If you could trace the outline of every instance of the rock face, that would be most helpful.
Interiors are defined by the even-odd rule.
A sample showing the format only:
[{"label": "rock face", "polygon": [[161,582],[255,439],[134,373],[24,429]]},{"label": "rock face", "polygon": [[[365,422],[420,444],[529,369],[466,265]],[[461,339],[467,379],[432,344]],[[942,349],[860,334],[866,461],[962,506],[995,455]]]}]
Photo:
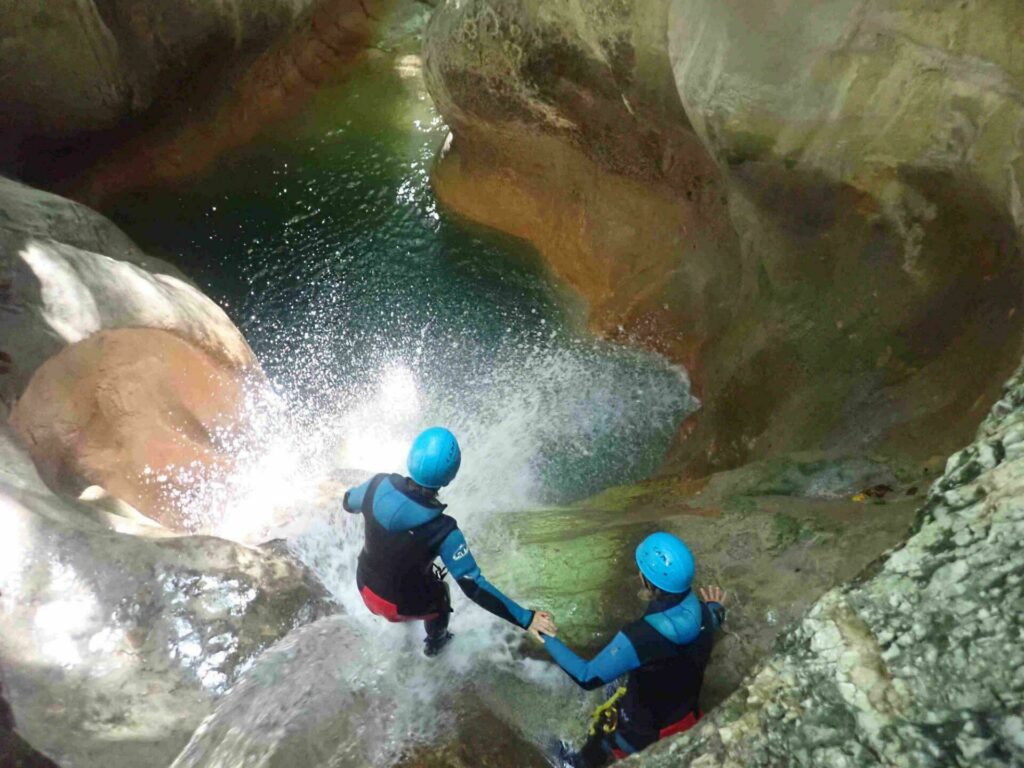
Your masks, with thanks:
[{"label": "rock face", "polygon": [[45,478],[52,486],[76,495],[88,485],[102,485],[151,516],[180,528],[177,507],[166,494],[160,494],[141,476],[147,466],[158,472],[169,461],[184,467],[195,461],[214,465],[225,460],[215,442],[217,430],[225,428],[243,401],[242,381],[256,365],[250,348],[224,312],[168,265],[144,255],[111,223],[85,206],[0,178],[0,399],[5,410],[13,407],[12,422],[30,448]]},{"label": "rock face", "polygon": [[785,635],[776,652],[698,730],[651,749],[633,763],[651,768],[674,766],[860,766],[870,764],[918,766],[1003,766],[1024,764],[1024,648],[1019,641],[1024,630],[1024,517],[1020,500],[1024,492],[1024,368],[1016,374],[978,432],[977,441],[950,458],[945,473],[932,488],[911,539],[854,583],[826,594],[795,629]]},{"label": "rock face", "polygon": [[678,100],[666,50],[667,1],[661,0],[634,2],[544,2],[528,0],[505,3],[473,0],[441,3],[432,18],[424,42],[425,73],[431,96],[453,130],[453,140],[435,170],[434,185],[440,199],[464,215],[534,242],[557,275],[579,290],[590,303],[591,324],[612,335],[633,335],[692,364],[706,329],[712,327],[728,295],[722,292],[737,266],[719,172],[692,130]]},{"label": "rock face", "polygon": [[[5,694],[22,738],[64,766],[129,767],[169,764],[224,689],[236,679],[249,660],[292,629],[334,608],[323,589],[301,565],[286,557],[207,537],[151,538],[114,532],[112,515],[54,495],[39,480],[28,456],[5,427],[0,433],[0,655]],[[123,521],[136,534],[146,531]]]},{"label": "rock face", "polygon": [[687,365],[706,408],[690,423],[670,466],[696,475],[791,450],[824,448],[847,454],[875,450],[920,460],[961,446],[1020,358],[1021,227],[1020,160],[1023,73],[1018,49],[1022,19],[1019,3],[956,4],[831,1],[814,6],[768,2],[556,2],[462,0],[438,6],[425,45],[429,89],[454,133],[434,175],[440,200],[471,218],[532,240],[555,271],[588,299],[593,326],[612,336],[637,339]]},{"label": "rock face", "polygon": [[276,33],[295,25],[315,0],[258,0],[254,2],[204,2],[185,4],[165,1],[140,3],[123,0],[108,2],[57,0],[42,6],[15,3],[6,8],[0,23],[0,66],[8,74],[0,88],[0,101],[6,128],[47,135],[65,135],[79,131],[108,127],[147,108],[173,84],[213,62],[225,52],[263,44]]},{"label": "rock face", "polygon": [[0,169],[96,205],[106,196],[150,181],[180,179],[202,168],[223,151],[249,140],[266,122],[287,113],[322,83],[367,49],[377,24],[392,0],[202,0],[195,2],[116,0],[57,0],[44,8],[12,2],[0,19],[0,69],[8,73],[0,86]]},{"label": "rock face", "polygon": [[[744,274],[738,288],[744,314],[759,321],[764,341],[751,341],[751,329],[738,325],[723,332],[718,378],[729,376],[726,397],[716,398],[705,424],[718,441],[754,439],[753,430],[728,423],[726,413],[745,407],[743,388],[757,372],[760,387],[780,392],[767,404],[788,432],[869,444],[881,438],[900,451],[929,441],[931,450],[945,455],[964,441],[1020,358],[1021,196],[1024,65],[1020,43],[1024,12],[1018,2],[954,3],[830,0],[813,8],[764,2],[674,2],[670,10],[668,39],[676,85],[694,128],[729,181],[732,221],[741,243]],[[842,414],[822,433],[821,411]],[[755,367],[728,359],[758,361]]]},{"label": "rock face", "polygon": [[229,458],[221,447],[245,417],[239,408],[244,399],[243,384],[235,373],[201,349],[164,330],[127,328],[100,332],[63,350],[41,366],[12,412],[11,423],[31,449],[41,472],[51,486],[77,496],[87,485],[97,485],[173,530],[201,529],[204,520],[189,517],[188,493],[206,479],[231,470]]}]

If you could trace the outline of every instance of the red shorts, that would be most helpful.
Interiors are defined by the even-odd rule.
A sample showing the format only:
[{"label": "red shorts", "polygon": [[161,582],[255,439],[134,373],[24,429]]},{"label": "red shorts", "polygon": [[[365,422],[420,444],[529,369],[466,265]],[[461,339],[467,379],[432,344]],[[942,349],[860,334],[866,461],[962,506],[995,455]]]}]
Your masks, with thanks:
[{"label": "red shorts", "polygon": [[[702,713],[698,712],[692,712],[680,720],[661,729],[659,733],[659,740],[674,735],[687,731],[696,725],[702,717]],[[618,749],[613,749],[613,754],[616,759],[624,759],[630,756],[625,752]]]},{"label": "red shorts", "polygon": [[386,600],[375,593],[369,587],[364,586],[360,593],[368,609],[373,613],[386,619],[391,622],[401,622],[431,620],[437,618],[440,614],[436,612],[428,614],[411,616],[400,614],[396,604]]}]

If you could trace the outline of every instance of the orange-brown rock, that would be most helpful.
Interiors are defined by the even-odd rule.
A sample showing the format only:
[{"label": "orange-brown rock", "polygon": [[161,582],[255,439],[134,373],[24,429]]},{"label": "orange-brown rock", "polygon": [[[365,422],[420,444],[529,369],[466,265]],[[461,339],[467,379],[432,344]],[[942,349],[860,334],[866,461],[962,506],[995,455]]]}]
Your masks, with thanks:
[{"label": "orange-brown rock", "polygon": [[465,217],[535,243],[553,272],[579,292],[588,301],[590,325],[598,332],[625,341],[637,341],[689,366],[698,394],[702,386],[698,354],[711,329],[721,323],[720,310],[728,297],[716,294],[726,282],[718,277],[736,269],[732,233],[725,224],[724,207],[715,188],[715,170],[698,146],[690,147],[694,161],[707,175],[709,186],[688,198],[663,179],[646,181],[608,172],[573,145],[548,135],[527,132],[486,137],[471,130],[458,135],[434,170],[433,181],[439,200]]},{"label": "orange-brown rock", "polygon": [[191,342],[165,330],[128,328],[102,331],[63,349],[39,368],[12,412],[11,424],[29,448],[42,477],[51,486],[76,495],[87,485],[98,485],[166,526],[183,531],[204,522],[188,517],[188,494],[203,477],[226,469],[231,461],[219,443],[235,424],[243,397],[243,383],[240,373]]}]

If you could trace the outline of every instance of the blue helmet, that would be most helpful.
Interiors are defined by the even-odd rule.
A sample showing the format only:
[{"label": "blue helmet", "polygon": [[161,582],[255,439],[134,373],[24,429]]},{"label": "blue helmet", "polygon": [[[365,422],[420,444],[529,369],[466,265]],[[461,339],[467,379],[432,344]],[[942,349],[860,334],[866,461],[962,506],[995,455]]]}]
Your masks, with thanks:
[{"label": "blue helmet", "polygon": [[684,542],[675,536],[665,532],[658,532],[650,535],[642,541],[636,550],[636,560],[641,572],[652,585],[668,593],[684,593],[690,588],[695,570],[695,562],[692,554]]},{"label": "blue helmet", "polygon": [[461,451],[455,435],[444,427],[432,427],[423,431],[413,442],[407,461],[408,470],[412,479],[423,487],[435,489],[448,485],[455,477],[461,464]]}]

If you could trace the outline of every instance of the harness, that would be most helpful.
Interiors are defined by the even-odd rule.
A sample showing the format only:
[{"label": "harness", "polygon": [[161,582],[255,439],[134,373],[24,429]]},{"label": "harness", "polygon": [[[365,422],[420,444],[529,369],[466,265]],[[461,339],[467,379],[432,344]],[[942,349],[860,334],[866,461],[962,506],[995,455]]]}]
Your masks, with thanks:
[{"label": "harness", "polygon": [[[644,748],[656,741],[689,730],[703,718],[697,703],[704,667],[710,654],[712,638],[707,630],[710,620],[707,607],[701,605],[702,632],[695,640],[683,646],[676,645],[645,619],[634,623],[625,631],[642,661],[641,667],[630,673],[627,683],[616,689],[612,696],[594,710],[589,731],[592,737],[602,736],[606,747],[618,760]],[[670,714],[678,719],[666,722]]]}]

